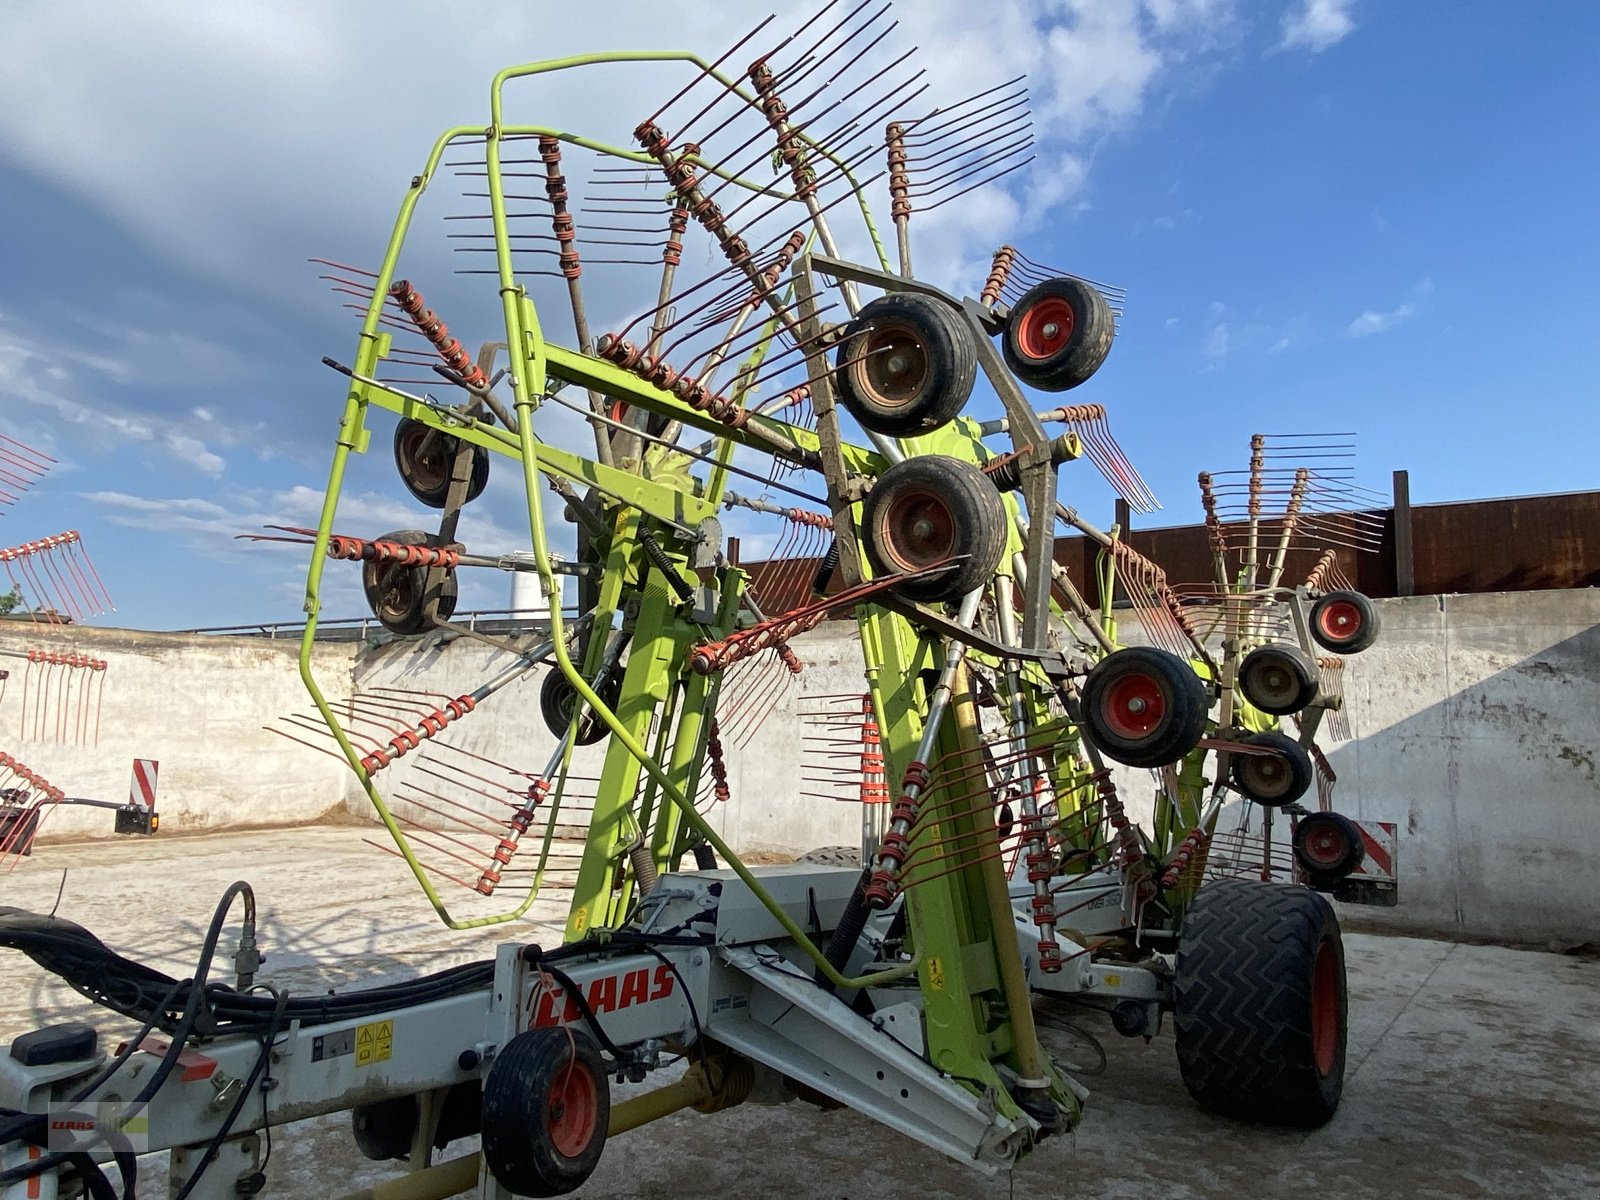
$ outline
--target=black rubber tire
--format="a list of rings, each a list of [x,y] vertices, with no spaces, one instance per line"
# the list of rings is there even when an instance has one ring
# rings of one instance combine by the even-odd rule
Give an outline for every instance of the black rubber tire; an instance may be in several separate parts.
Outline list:
[[[1237,677],[1239,690],[1250,704],[1264,713],[1279,716],[1300,712],[1315,699],[1320,689],[1320,674],[1316,662],[1295,644],[1275,643],[1260,646],[1250,652],[1241,663]]]
[[[1007,517],[1004,501],[992,483],[975,465],[944,455],[920,455],[890,466],[878,477],[863,506],[860,535],[876,576],[907,574],[960,553],[967,556],[938,573],[896,585],[893,590],[907,599],[931,603],[958,598],[990,580],[1006,548]]]
[[[1174,1025],[1180,1070],[1189,1093],[1207,1110],[1237,1119],[1311,1129],[1327,1122],[1338,1109],[1344,1076],[1348,1012],[1341,929],[1331,905],[1319,894],[1303,887],[1222,878],[1203,884],[1190,907],[1181,931],[1176,959]]]
[[[831,866],[859,868],[863,866],[860,846],[841,846],[819,847],[799,856],[795,862]]]
[[[1082,689],[1082,731],[1104,756],[1133,767],[1158,767],[1177,762],[1193,749],[1204,735],[1211,699],[1204,683],[1185,659],[1154,647],[1127,647],[1108,654],[1089,671]],[[1136,711],[1132,706],[1136,701],[1144,705]]]
[[[413,635],[426,632],[435,626],[424,614],[426,596],[424,591],[429,567],[374,560],[363,564],[362,579],[365,598],[374,615],[385,628],[398,635]],[[458,584],[454,571],[447,571],[440,585],[437,612],[438,619],[447,620],[454,612],[458,594]],[[434,539],[420,530],[402,530],[384,534],[375,540],[411,545],[428,545]]]
[[[1337,812],[1319,811],[1301,818],[1296,822],[1292,843],[1296,861],[1305,871],[1316,890],[1329,890],[1356,870],[1365,861],[1365,848],[1359,827],[1349,818]]]
[[[915,436],[941,428],[961,412],[976,382],[976,352],[973,335],[961,314],[929,296],[911,293],[891,293],[870,301],[849,324],[836,354],[834,380],[840,401],[865,430],[894,437]]]
[[[552,667],[546,674],[541,684],[539,702],[541,716],[550,732],[558,739],[565,736],[570,725],[574,706],[577,701],[577,693],[560,670]],[[593,745],[609,736],[610,728],[597,718],[593,710],[586,707],[575,737],[575,744],[579,746]],[[607,707],[614,710],[620,697],[621,671],[616,668],[601,682],[596,691]]]
[[[1337,591],[1326,594],[1315,602],[1309,615],[1310,630],[1314,640],[1325,649],[1339,654],[1354,654],[1365,650],[1375,643],[1382,628],[1378,611],[1370,598],[1356,591]]]
[[[1019,380],[1037,389],[1052,392],[1066,391],[1083,383],[1095,373],[1107,358],[1115,334],[1115,320],[1105,296],[1089,283],[1070,277],[1061,277],[1040,282],[1022,296],[1007,317],[1001,345],[1007,366]],[[1057,331],[1047,336],[1045,331],[1053,327]]]
[[[422,448],[431,429],[423,423],[410,418],[402,418],[396,428],[393,441],[394,460],[403,484],[414,498],[431,509],[445,508],[455,457],[461,446],[459,438],[438,433],[425,453]],[[473,446],[471,472],[464,504],[473,501],[483,492],[489,477],[489,452],[481,447]]]
[[[1244,739],[1245,744],[1264,747],[1274,752],[1271,756],[1239,754],[1233,757],[1231,772],[1233,785],[1241,794],[1265,807],[1278,808],[1298,800],[1309,788],[1313,779],[1313,766],[1309,754],[1301,744],[1282,732],[1273,730],[1254,734]]]
[[[583,1184],[596,1168],[605,1144],[610,1110],[609,1088],[604,1062],[592,1036],[581,1028],[547,1027],[520,1032],[498,1052],[484,1081],[482,1120],[482,1157],[498,1183],[520,1196],[541,1197],[567,1194]],[[584,1107],[574,1116],[571,1130],[564,1126],[580,1103]]]

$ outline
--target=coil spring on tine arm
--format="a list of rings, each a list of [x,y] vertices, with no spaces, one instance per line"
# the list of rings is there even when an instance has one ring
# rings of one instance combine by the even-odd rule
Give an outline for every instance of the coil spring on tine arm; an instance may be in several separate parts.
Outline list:
[[[662,360],[649,353],[648,345],[637,346],[615,334],[607,333],[598,338],[595,349],[598,356],[674,395],[690,407],[731,428],[740,429],[746,425],[751,413],[725,397],[711,393],[693,377],[682,375]]]
[[[390,295],[417,326],[419,330],[433,345],[448,367],[472,389],[482,389],[488,386],[488,379],[473,361],[459,341],[449,335],[448,327],[433,310],[425,308],[423,297],[407,279],[394,282],[390,289]]]
[[[1176,886],[1195,855],[1209,839],[1209,834],[1202,828],[1198,826],[1191,830],[1177,849],[1161,877],[1161,887],[1170,888]]]
[[[1015,249],[1008,245],[1003,245],[994,253],[991,270],[980,295],[980,300],[986,307],[993,308],[999,301],[1016,255]]]
[[[340,535],[330,535],[327,552],[328,557],[336,560],[394,562],[414,566],[440,567],[453,569],[459,566],[460,550],[452,547],[436,547],[381,541],[371,541]]]
[[[541,135],[538,140],[540,157],[546,168],[546,192],[552,208],[552,228],[560,249],[558,259],[562,275],[568,279],[577,279],[581,274],[580,257],[575,245],[575,224],[567,203],[569,198],[564,175],[560,173],[561,158],[560,139],[549,135]]]
[[[709,724],[707,744],[707,754],[713,780],[713,794],[715,802],[726,803],[731,799],[731,792],[728,781],[727,769],[720,737],[720,724],[714,716]]]
[[[462,695],[446,703],[421,719],[415,728],[403,731],[389,741],[387,749],[376,750],[361,759],[361,766],[370,776],[419,746],[421,742],[435,736],[453,721],[460,719],[475,709],[477,702],[472,695]]]

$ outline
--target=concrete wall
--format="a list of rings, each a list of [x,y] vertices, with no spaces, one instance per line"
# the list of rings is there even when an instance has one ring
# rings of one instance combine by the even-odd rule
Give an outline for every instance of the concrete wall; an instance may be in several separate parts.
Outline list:
[[[1413,597],[1378,602],[1384,626],[1377,646],[1348,660],[1346,690],[1355,740],[1335,748],[1329,758],[1338,775],[1337,806],[1358,818],[1400,822],[1401,905],[1392,917],[1412,929],[1521,940],[1593,942],[1600,927],[1600,778],[1600,590]]]
[[[798,715],[809,706],[803,697],[861,691],[863,683],[853,625],[814,632],[795,645],[808,667],[801,677],[769,668],[770,654],[729,681],[722,709],[731,801],[704,810],[719,834],[740,850],[773,850],[797,853],[819,846],[859,840],[860,807],[801,797],[798,773],[807,727]],[[399,801],[397,812],[427,824],[438,824],[423,811],[403,801],[420,787],[468,799],[423,768],[471,767],[502,785],[512,782],[502,768],[533,773],[543,770],[556,744],[538,713],[542,668],[499,691],[448,733],[450,745],[496,763],[469,763],[452,753],[430,750],[398,760],[377,777],[385,797]],[[465,638],[440,648],[433,638],[364,650],[356,665],[356,690],[363,695],[399,695],[382,689],[401,689],[457,696],[516,664],[513,655]],[[605,748],[603,744],[575,751],[573,776],[598,776]],[[353,813],[371,809],[363,793],[352,788],[349,802]],[[772,712],[758,724],[754,715],[769,704]],[[473,801],[474,807],[486,813],[494,806]]]
[[[311,708],[296,669],[297,642],[149,633],[81,627],[57,629],[9,619],[0,625],[0,668],[11,673],[0,691],[0,747],[71,796],[122,802],[128,798],[132,759],[151,758],[159,761],[158,806],[165,831],[311,822],[343,806],[349,773],[337,760],[296,746],[262,728],[275,717]],[[57,739],[64,669],[52,667],[46,704],[45,669],[14,655],[33,649],[83,655],[107,661],[98,716],[98,745],[94,741],[94,692],[86,708],[79,708],[79,682],[73,684],[65,717],[65,742]],[[112,813],[62,806],[50,813],[40,837],[112,835]],[[349,644],[317,647],[318,674],[347,690],[356,647]],[[82,713],[88,744],[75,744]],[[78,682],[90,673],[71,672]]]
[[[1326,745],[1338,777],[1337,807],[1362,819],[1398,821],[1402,906],[1384,917],[1406,929],[1520,940],[1593,941],[1600,924],[1600,890],[1589,885],[1600,860],[1600,590],[1381,600],[1383,635],[1375,648],[1347,660],[1346,690],[1353,740]],[[24,736],[24,661],[0,656],[13,675],[0,694],[0,745],[72,794],[122,800],[134,756],[161,760],[161,807],[166,829],[314,822],[335,809],[368,817],[369,807],[340,761],[271,734],[261,727],[309,706],[295,670],[295,643],[86,629],[48,636],[13,622],[0,622],[0,651],[46,645],[108,659],[99,748],[55,744]],[[745,701],[731,695],[723,713],[732,800],[706,814],[736,849],[794,852],[858,839],[859,806],[804,796],[803,748],[819,731],[802,716],[864,686],[853,625],[834,622],[795,642],[808,668],[800,677],[752,672]],[[317,648],[316,675],[330,696],[400,688],[453,696],[470,690],[514,660],[478,642],[425,639],[375,648],[332,645]],[[509,686],[450,732],[453,744],[516,770],[538,771],[554,745],[537,712],[537,674]],[[50,834],[109,834],[110,815],[61,811],[46,826]],[[428,782],[414,758],[402,760],[379,778],[391,797]],[[1148,775],[1126,771],[1121,787],[1132,815],[1149,810]],[[600,747],[579,758],[578,773],[597,775]],[[737,715],[772,706],[758,731]]]

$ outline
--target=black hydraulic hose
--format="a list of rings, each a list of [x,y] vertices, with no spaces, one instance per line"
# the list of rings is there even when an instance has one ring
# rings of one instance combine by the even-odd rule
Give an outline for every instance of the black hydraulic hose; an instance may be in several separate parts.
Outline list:
[[[208,1144],[195,1169],[177,1195],[174,1200],[186,1200],[196,1186],[205,1171],[215,1159],[217,1152],[230,1132],[247,1102],[252,1098],[258,1083],[269,1062],[272,1045],[279,1029],[288,998],[286,993],[274,993],[275,1007],[273,1020],[263,1039],[261,1053],[226,1118]]]

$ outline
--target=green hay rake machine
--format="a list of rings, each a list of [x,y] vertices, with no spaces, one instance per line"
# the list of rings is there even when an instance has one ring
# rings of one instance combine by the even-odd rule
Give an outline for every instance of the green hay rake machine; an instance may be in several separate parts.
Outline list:
[[[363,1152],[411,1163],[410,1195],[554,1195],[588,1179],[608,1138],[683,1106],[709,1113],[760,1095],[846,1105],[980,1170],[996,1173],[1079,1120],[1087,1093],[1040,1046],[1032,996],[1047,992],[1110,1008],[1123,1031],[1148,1034],[1174,1008],[1188,1086],[1213,1109],[1310,1125],[1331,1116],[1342,1079],[1345,985],[1337,921],[1313,890],[1253,880],[1197,884],[1232,759],[1297,765],[1238,697],[1242,633],[1214,653],[1154,564],[1059,500],[1061,475],[1086,458],[1141,512],[1155,503],[1091,403],[1037,411],[1025,388],[1057,393],[1087,382],[1110,352],[1120,295],[1002,248],[977,299],[956,297],[912,272],[910,221],[1027,162],[1026,94],[1015,81],[947,106],[920,101],[921,73],[875,49],[892,27],[863,7],[824,13],[783,40],[760,27],[714,62],[684,52],[597,56],[511,68],[494,78],[488,124],[446,130],[414,179],[376,271],[326,264],[336,290],[354,294],[364,318],[348,381],[325,505],[316,529],[282,531],[313,546],[301,671],[321,718],[440,918],[457,929],[511,921],[529,912],[567,828],[582,837],[562,946],[503,945],[495,960],[376,990],[305,999],[255,987],[254,896],[237,884],[219,910],[195,982],[180,983],[114,956],[81,929],[23,913],[0,918],[0,934],[111,1007],[167,1032],[103,1063],[90,1030],[46,1031],[0,1066],[0,1099],[13,1110],[0,1185],[5,1200],[41,1179],[93,1181],[115,1143],[37,1150],[51,1104],[91,1107],[134,1071],[154,1148],[173,1147],[174,1194],[207,1198],[261,1186],[259,1128],[351,1108]],[[746,866],[701,810],[726,792],[728,730],[805,667],[792,641],[836,612],[858,625],[875,789],[862,848],[843,865]],[[329,697],[311,670],[328,560],[360,562],[367,599],[388,630],[490,641],[510,663],[467,693]],[[644,63],[682,67],[682,88],[619,144],[509,119],[509,94],[529,79]],[[444,171],[459,171],[488,205],[447,228],[496,293],[503,330],[473,358],[424,299],[415,213]],[[335,532],[347,470],[391,418],[395,460],[410,495],[440,514],[439,527],[363,538]],[[534,677],[556,746],[545,763],[504,768],[451,743],[461,723]],[[1058,523],[1095,538],[1138,609],[1172,645],[1122,646],[1109,604],[1094,610],[1052,558]],[[532,573],[549,608],[517,641],[452,622],[463,570]],[[519,478],[532,549],[482,554],[456,540],[463,507],[483,492],[494,460]],[[747,570],[729,556],[721,520],[770,516],[828,546],[801,575]],[[478,809],[440,798],[434,827],[394,807],[381,784],[434,750],[437,770],[477,780]],[[1164,798],[1153,836],[1137,830],[1118,799],[1110,762],[1160,771]],[[230,902],[247,903],[235,989],[201,985]],[[629,309],[603,281],[644,243],[654,259],[654,303]],[[681,1057],[691,1065],[679,1081],[611,1104],[609,1078],[639,1081]],[[534,297],[540,276],[559,280],[570,304],[571,344]],[[897,253],[882,244],[866,200],[886,181]],[[432,1150],[476,1132],[481,1153],[429,1167]],[[441,402],[394,373],[426,367],[454,390]],[[1223,984],[1236,977],[1265,1008],[1238,1014]],[[600,219],[580,223],[569,178],[582,178]],[[592,299],[623,315],[593,337]],[[571,553],[554,548],[559,515],[574,524]],[[591,787],[574,768],[581,753],[599,760]],[[563,609],[564,576],[577,577],[577,609]],[[241,1086],[194,1088],[194,1071]],[[1313,580],[1291,603],[1324,603]]]

